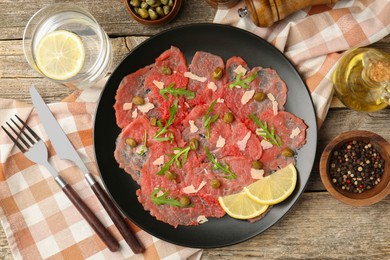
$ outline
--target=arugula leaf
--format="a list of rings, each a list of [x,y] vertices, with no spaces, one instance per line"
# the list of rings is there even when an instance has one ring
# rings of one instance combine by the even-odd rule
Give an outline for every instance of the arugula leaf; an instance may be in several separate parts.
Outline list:
[[[219,117],[219,114],[215,115],[211,117],[210,114],[214,107],[217,101],[218,100],[214,100],[211,104],[207,111],[204,117],[204,126],[206,130],[206,138],[208,139],[210,136],[210,129],[211,123],[215,122]]]
[[[187,96],[188,99],[192,99],[195,97],[195,93],[186,89],[180,88],[173,88],[175,85],[175,83],[172,83],[168,85],[167,88],[160,89],[159,93],[166,99],[168,99],[169,98],[165,95],[167,94],[171,94],[177,98],[179,96]]]
[[[218,169],[223,171],[226,176],[223,178],[230,179],[234,179],[237,177],[235,173],[232,172],[229,168],[230,168],[228,164],[224,165],[218,162],[217,161],[210,152],[208,148],[209,147],[205,147],[205,151],[208,158],[213,165],[215,169]]]
[[[167,171],[168,171],[172,164],[176,162],[177,166],[180,168],[184,165],[188,157],[188,153],[190,150],[190,146],[183,148],[176,148],[173,150],[178,150],[179,152],[173,155],[172,156],[170,160],[164,165],[162,167],[158,173],[157,171],[157,175],[162,175]],[[180,159],[181,155],[182,157],[180,161]]]
[[[161,188],[157,188],[150,194],[152,202],[156,204],[157,205],[164,205],[166,204],[171,205],[175,207],[184,207],[184,205],[179,201],[175,199],[166,197],[169,195],[169,190],[164,192],[162,195],[157,197],[156,195],[162,190]]]
[[[232,89],[238,86],[243,88],[246,89],[250,88],[249,84],[256,78],[257,74],[256,72],[253,72],[250,76],[242,80],[241,78],[243,77],[243,73],[239,73],[236,77],[234,82],[230,84],[229,83],[229,88]]]
[[[176,113],[177,113],[178,109],[178,99],[175,99],[175,100],[172,105],[169,109],[169,113],[170,115],[168,120],[165,125],[166,126],[162,126],[162,124],[160,120],[157,121],[157,125],[158,125],[160,129],[155,135],[153,138],[155,140],[160,142],[165,141],[173,141],[174,136],[172,135],[174,134],[170,133],[169,136],[161,137],[159,137],[165,134],[168,133],[168,127],[174,122]]]
[[[260,136],[265,140],[279,147],[282,146],[282,141],[280,137],[276,133],[275,135],[275,130],[273,126],[272,125],[271,130],[268,129],[267,122],[262,123],[255,115],[251,114],[250,116],[251,118],[258,127],[260,127],[260,131],[256,131],[256,135],[257,134]]]

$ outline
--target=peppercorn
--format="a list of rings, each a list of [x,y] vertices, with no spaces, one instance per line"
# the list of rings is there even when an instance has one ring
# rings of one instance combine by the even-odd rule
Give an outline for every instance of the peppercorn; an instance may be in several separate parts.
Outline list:
[[[371,143],[358,140],[353,140],[346,143],[332,152],[329,164],[329,171],[333,184],[338,188],[354,193],[361,193],[372,188],[380,182],[384,171],[384,161],[383,159]]]

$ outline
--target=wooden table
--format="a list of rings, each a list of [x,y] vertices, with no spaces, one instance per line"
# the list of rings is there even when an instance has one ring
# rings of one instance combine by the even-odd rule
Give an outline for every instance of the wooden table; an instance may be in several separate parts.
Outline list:
[[[324,189],[319,176],[318,158],[328,142],[341,132],[356,129],[374,131],[390,141],[390,108],[374,113],[358,113],[346,108],[334,99],[325,123],[319,132],[317,159],[306,190],[301,198],[289,213],[279,222],[262,234],[241,244],[223,248],[205,250],[201,259],[226,259],[250,257],[268,259],[295,259],[308,258],[319,259],[323,258],[332,259],[346,258],[351,259],[390,259],[390,197],[372,206],[359,208],[346,205],[337,201]],[[0,97],[30,102],[28,90],[32,83],[38,87],[46,102],[58,101],[70,94],[71,90],[62,86],[54,84],[44,79],[30,68],[23,55],[22,46],[22,36],[25,25],[31,16],[43,6],[56,1],[10,1],[0,0]],[[201,0],[185,0],[177,19],[165,26],[155,28],[139,25],[127,14],[121,1],[117,0],[100,1],[92,0],[90,1],[71,1],[90,10],[111,38],[114,54],[113,68],[137,44],[160,31],[177,26],[191,23],[212,22],[216,12]],[[0,235],[0,259],[13,259],[5,235],[1,228]],[[390,52],[390,35],[371,46]]]

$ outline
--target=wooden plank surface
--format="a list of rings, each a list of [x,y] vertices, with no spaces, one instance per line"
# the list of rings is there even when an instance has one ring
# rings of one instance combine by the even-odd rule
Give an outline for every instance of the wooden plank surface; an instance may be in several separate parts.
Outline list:
[[[342,204],[331,197],[325,190],[320,180],[318,166],[318,160],[323,149],[329,141],[342,132],[354,129],[374,131],[390,141],[390,108],[374,113],[359,113],[346,108],[337,99],[333,99],[327,118],[319,133],[317,156],[313,171],[306,190],[302,197],[290,212],[282,220],[265,232],[243,243],[229,247],[205,250],[202,259],[239,259],[244,258],[261,259],[304,259],[308,258],[319,259],[390,259],[390,234],[389,228],[390,197],[373,206],[358,208]],[[24,59],[22,47],[22,36],[25,25],[32,14],[43,6],[57,1],[22,1],[0,0],[0,97],[30,102],[28,88],[33,84],[38,87],[46,102],[56,102],[70,94],[72,90],[49,82],[31,69]],[[169,28],[191,23],[212,22],[215,12],[202,1],[194,0],[186,0],[177,18],[170,24],[159,27],[148,27],[137,24],[126,12],[120,0],[110,1],[71,1],[90,10],[109,36],[113,47],[114,60],[112,69],[138,44],[153,35]],[[0,259],[13,259],[3,230],[0,227]],[[371,46],[390,52],[390,35]]]

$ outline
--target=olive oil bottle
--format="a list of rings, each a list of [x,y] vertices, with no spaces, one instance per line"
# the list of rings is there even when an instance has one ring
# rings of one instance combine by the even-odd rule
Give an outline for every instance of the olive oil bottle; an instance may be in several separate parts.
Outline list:
[[[338,63],[332,79],[336,96],[348,107],[358,111],[369,112],[376,111],[385,108],[390,102],[390,55],[382,51],[372,48],[356,48],[349,51],[342,57]]]

